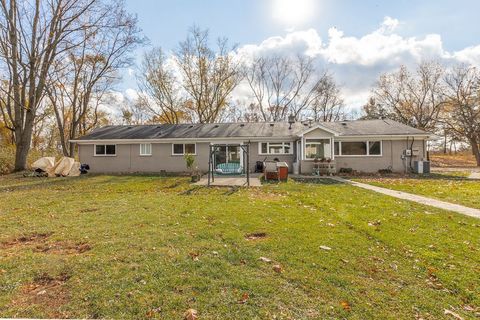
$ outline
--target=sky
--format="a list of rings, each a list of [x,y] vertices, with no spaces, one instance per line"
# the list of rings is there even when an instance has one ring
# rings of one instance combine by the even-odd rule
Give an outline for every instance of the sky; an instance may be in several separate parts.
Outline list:
[[[420,61],[434,59],[447,63],[467,63],[480,65],[480,0],[400,0],[392,1],[350,0],[146,0],[126,0],[127,10],[138,15],[139,25],[151,46],[161,47],[168,52],[175,49],[180,41],[185,39],[189,28],[194,25],[209,30],[212,38],[227,37],[231,43],[237,44],[239,52],[253,55],[259,53],[275,54],[280,53],[305,54],[316,59],[319,69],[330,71],[341,86],[347,106],[354,108],[364,104],[375,81],[381,73],[394,71],[402,64],[413,67]],[[131,95],[136,91],[135,65],[124,73],[123,79],[118,88],[123,94]],[[135,51],[137,64],[148,46]],[[246,93],[240,89],[234,94],[241,95]]]

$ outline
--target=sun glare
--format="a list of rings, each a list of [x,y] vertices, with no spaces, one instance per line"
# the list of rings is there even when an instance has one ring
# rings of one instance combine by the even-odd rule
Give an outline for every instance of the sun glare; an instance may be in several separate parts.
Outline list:
[[[298,25],[309,21],[313,17],[315,9],[315,0],[272,0],[273,11],[273,15],[274,19],[282,23],[286,24],[290,27]]]

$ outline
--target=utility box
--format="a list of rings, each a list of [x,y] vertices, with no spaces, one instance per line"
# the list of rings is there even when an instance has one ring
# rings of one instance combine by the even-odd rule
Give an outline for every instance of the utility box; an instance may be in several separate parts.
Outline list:
[[[285,162],[277,162],[277,164],[278,176],[279,180],[287,180],[288,178],[288,169],[289,171],[288,164]]]
[[[414,161],[414,172],[419,174],[430,173],[430,162],[428,161]]]

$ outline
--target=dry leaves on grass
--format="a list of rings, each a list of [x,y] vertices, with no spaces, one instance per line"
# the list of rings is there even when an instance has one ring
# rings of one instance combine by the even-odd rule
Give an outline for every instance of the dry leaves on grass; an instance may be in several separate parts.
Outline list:
[[[282,273],[283,271],[283,267],[282,269],[281,265],[277,264],[273,266],[273,270],[278,273]]]
[[[463,320],[463,317],[462,317],[458,314],[450,310],[446,309],[444,311],[445,316],[446,315],[447,315],[451,316],[456,319],[459,320]]]
[[[195,252],[190,252],[189,255],[193,261],[199,261],[199,253]]]
[[[258,233],[254,233],[246,234],[245,237],[246,240],[255,240],[262,239],[267,237],[267,234],[264,232],[256,232]]]
[[[349,311],[351,310],[351,308],[350,304],[346,301],[341,301],[340,304],[344,310]]]
[[[194,320],[198,319],[198,311],[194,309],[190,308],[192,309],[188,309],[184,314],[184,320]]]
[[[244,304],[248,301],[249,297],[249,295],[246,291],[244,294],[243,292],[241,299],[237,302],[240,304]]]
[[[266,263],[271,263],[272,261],[272,260],[266,257],[260,257],[259,260]]]

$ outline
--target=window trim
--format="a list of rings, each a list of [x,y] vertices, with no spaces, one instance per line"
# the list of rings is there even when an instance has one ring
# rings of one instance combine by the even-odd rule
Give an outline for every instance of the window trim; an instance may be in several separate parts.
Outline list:
[[[117,152],[116,154],[117,148],[117,144],[105,143],[101,144],[94,144],[93,149],[94,147],[94,157],[113,157],[117,156]],[[114,145],[115,147],[115,154],[98,154],[96,153],[96,149],[97,145],[101,146],[101,145],[105,146],[110,145]],[[106,151],[106,146],[105,148],[105,153]]]
[[[284,155],[293,155],[293,142],[291,141],[278,141],[280,142],[272,141],[259,141],[258,144],[258,155],[275,155],[279,156]],[[287,143],[290,147],[290,151],[288,153],[282,152],[284,153],[270,153],[268,152],[270,148],[270,143],[275,144],[282,144],[282,150],[285,151],[285,146]],[[265,143],[267,144],[267,153],[263,153],[262,150],[262,144]]]
[[[337,157],[383,157],[383,140],[359,140],[351,141],[348,140],[344,141],[334,141],[334,143],[337,142],[339,143],[339,154],[334,156]],[[367,154],[363,155],[343,155],[342,152],[342,142],[365,142],[367,145]],[[370,142],[380,142],[380,154],[376,154],[372,155],[370,153]]]
[[[195,151],[195,152],[190,155],[196,156],[197,154],[197,144],[195,143],[172,143],[171,146],[171,155],[174,156],[184,156],[185,154],[185,145],[190,144],[194,145]],[[176,153],[174,153],[174,145],[183,145],[183,152],[182,154]]]
[[[153,152],[152,148],[152,144],[150,143],[140,143],[139,146],[139,156],[144,157],[152,156],[152,152]],[[148,154],[145,153],[144,155],[142,152],[142,145],[150,145],[150,153]]]

